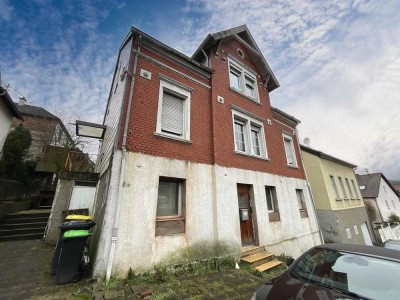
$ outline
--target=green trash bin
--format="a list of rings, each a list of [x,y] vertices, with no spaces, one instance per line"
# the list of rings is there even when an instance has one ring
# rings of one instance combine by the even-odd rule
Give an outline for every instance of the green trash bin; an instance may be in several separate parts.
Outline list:
[[[92,233],[88,230],[70,230],[65,232],[62,238],[61,250],[58,262],[56,273],[56,284],[61,284],[73,282],[76,282],[80,280],[80,264],[82,257],[85,245],[87,238],[91,236]]]

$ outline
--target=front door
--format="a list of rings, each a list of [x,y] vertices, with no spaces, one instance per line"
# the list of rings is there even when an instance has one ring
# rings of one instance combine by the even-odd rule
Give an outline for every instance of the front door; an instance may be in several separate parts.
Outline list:
[[[248,246],[254,244],[254,235],[252,217],[252,212],[250,194],[250,189],[249,185],[239,184],[237,186],[238,196],[239,216],[240,220],[240,224],[241,236],[242,246]]]

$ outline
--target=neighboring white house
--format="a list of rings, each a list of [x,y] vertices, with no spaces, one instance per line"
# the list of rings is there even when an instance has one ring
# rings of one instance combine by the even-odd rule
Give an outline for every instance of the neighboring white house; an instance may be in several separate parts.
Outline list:
[[[19,112],[16,106],[12,100],[6,89],[0,86],[0,157],[1,159],[3,146],[12,124],[13,116],[23,121],[23,118]]]
[[[400,217],[400,202],[399,197],[395,189],[382,173],[375,173],[373,174],[361,175],[357,175],[357,179],[360,189],[364,201],[373,205],[376,211],[376,217],[373,221],[372,219],[371,222],[383,222],[387,221],[389,216],[393,213]]]

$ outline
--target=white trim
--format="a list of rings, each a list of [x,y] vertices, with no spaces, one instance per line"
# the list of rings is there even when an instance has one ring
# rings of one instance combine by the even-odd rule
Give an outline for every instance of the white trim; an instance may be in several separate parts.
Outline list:
[[[281,124],[282,125],[283,125],[293,130],[297,129],[296,128],[295,126],[293,127],[290,126],[274,118],[273,119],[274,121]],[[295,135],[294,133],[293,135]]]
[[[267,147],[266,146],[264,127],[264,123],[244,113],[232,108],[232,119],[234,148],[236,153],[244,154],[247,155],[259,158],[268,159]],[[237,120],[241,121],[244,125],[244,135],[245,151],[238,150],[236,146],[235,127],[235,121]],[[259,128],[259,141],[260,155],[253,154],[254,152],[251,133],[251,129],[253,126]]]
[[[158,103],[157,122],[156,129],[156,133],[163,136],[168,137],[175,139],[190,141],[190,100],[191,92],[182,88],[182,87],[174,85],[162,78],[160,78],[160,82]],[[168,90],[180,96],[184,102],[183,107],[184,110],[183,115],[183,129],[182,136],[173,135],[162,131],[161,116],[162,118],[162,107],[164,90]]]
[[[192,81],[205,88],[210,89],[211,89],[211,86],[208,85],[203,83],[200,81],[188,75],[169,66],[147,55],[142,53],[140,53],[139,56],[164,68],[182,76],[187,79]],[[135,53],[135,49],[133,52]]]
[[[249,69],[242,64],[233,59],[231,56],[228,56],[228,66],[229,84],[231,89],[239,93],[257,103],[261,103],[260,102],[258,90],[257,73]],[[235,70],[234,74],[240,72],[239,77],[239,89],[236,87],[231,85],[230,75],[231,73],[231,67]],[[253,96],[246,94],[246,81],[253,81],[253,91],[254,95]]]
[[[283,140],[285,153],[286,154],[287,164],[289,167],[293,167],[297,168],[298,166],[297,158],[294,146],[293,138],[289,135],[285,133],[282,133]],[[290,146],[292,154],[294,160],[293,164],[290,163],[287,151],[286,152],[285,140],[289,140],[290,142]]]

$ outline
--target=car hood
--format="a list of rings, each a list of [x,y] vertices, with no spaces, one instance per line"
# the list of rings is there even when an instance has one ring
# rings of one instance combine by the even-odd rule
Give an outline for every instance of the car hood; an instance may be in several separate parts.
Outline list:
[[[266,299],[294,299],[317,300],[334,300],[357,299],[361,299],[359,298],[344,294],[338,291],[328,288],[310,283],[307,283],[298,279],[291,277],[289,273],[285,272],[279,277],[269,282],[264,285],[264,295],[257,295],[257,300]]]

